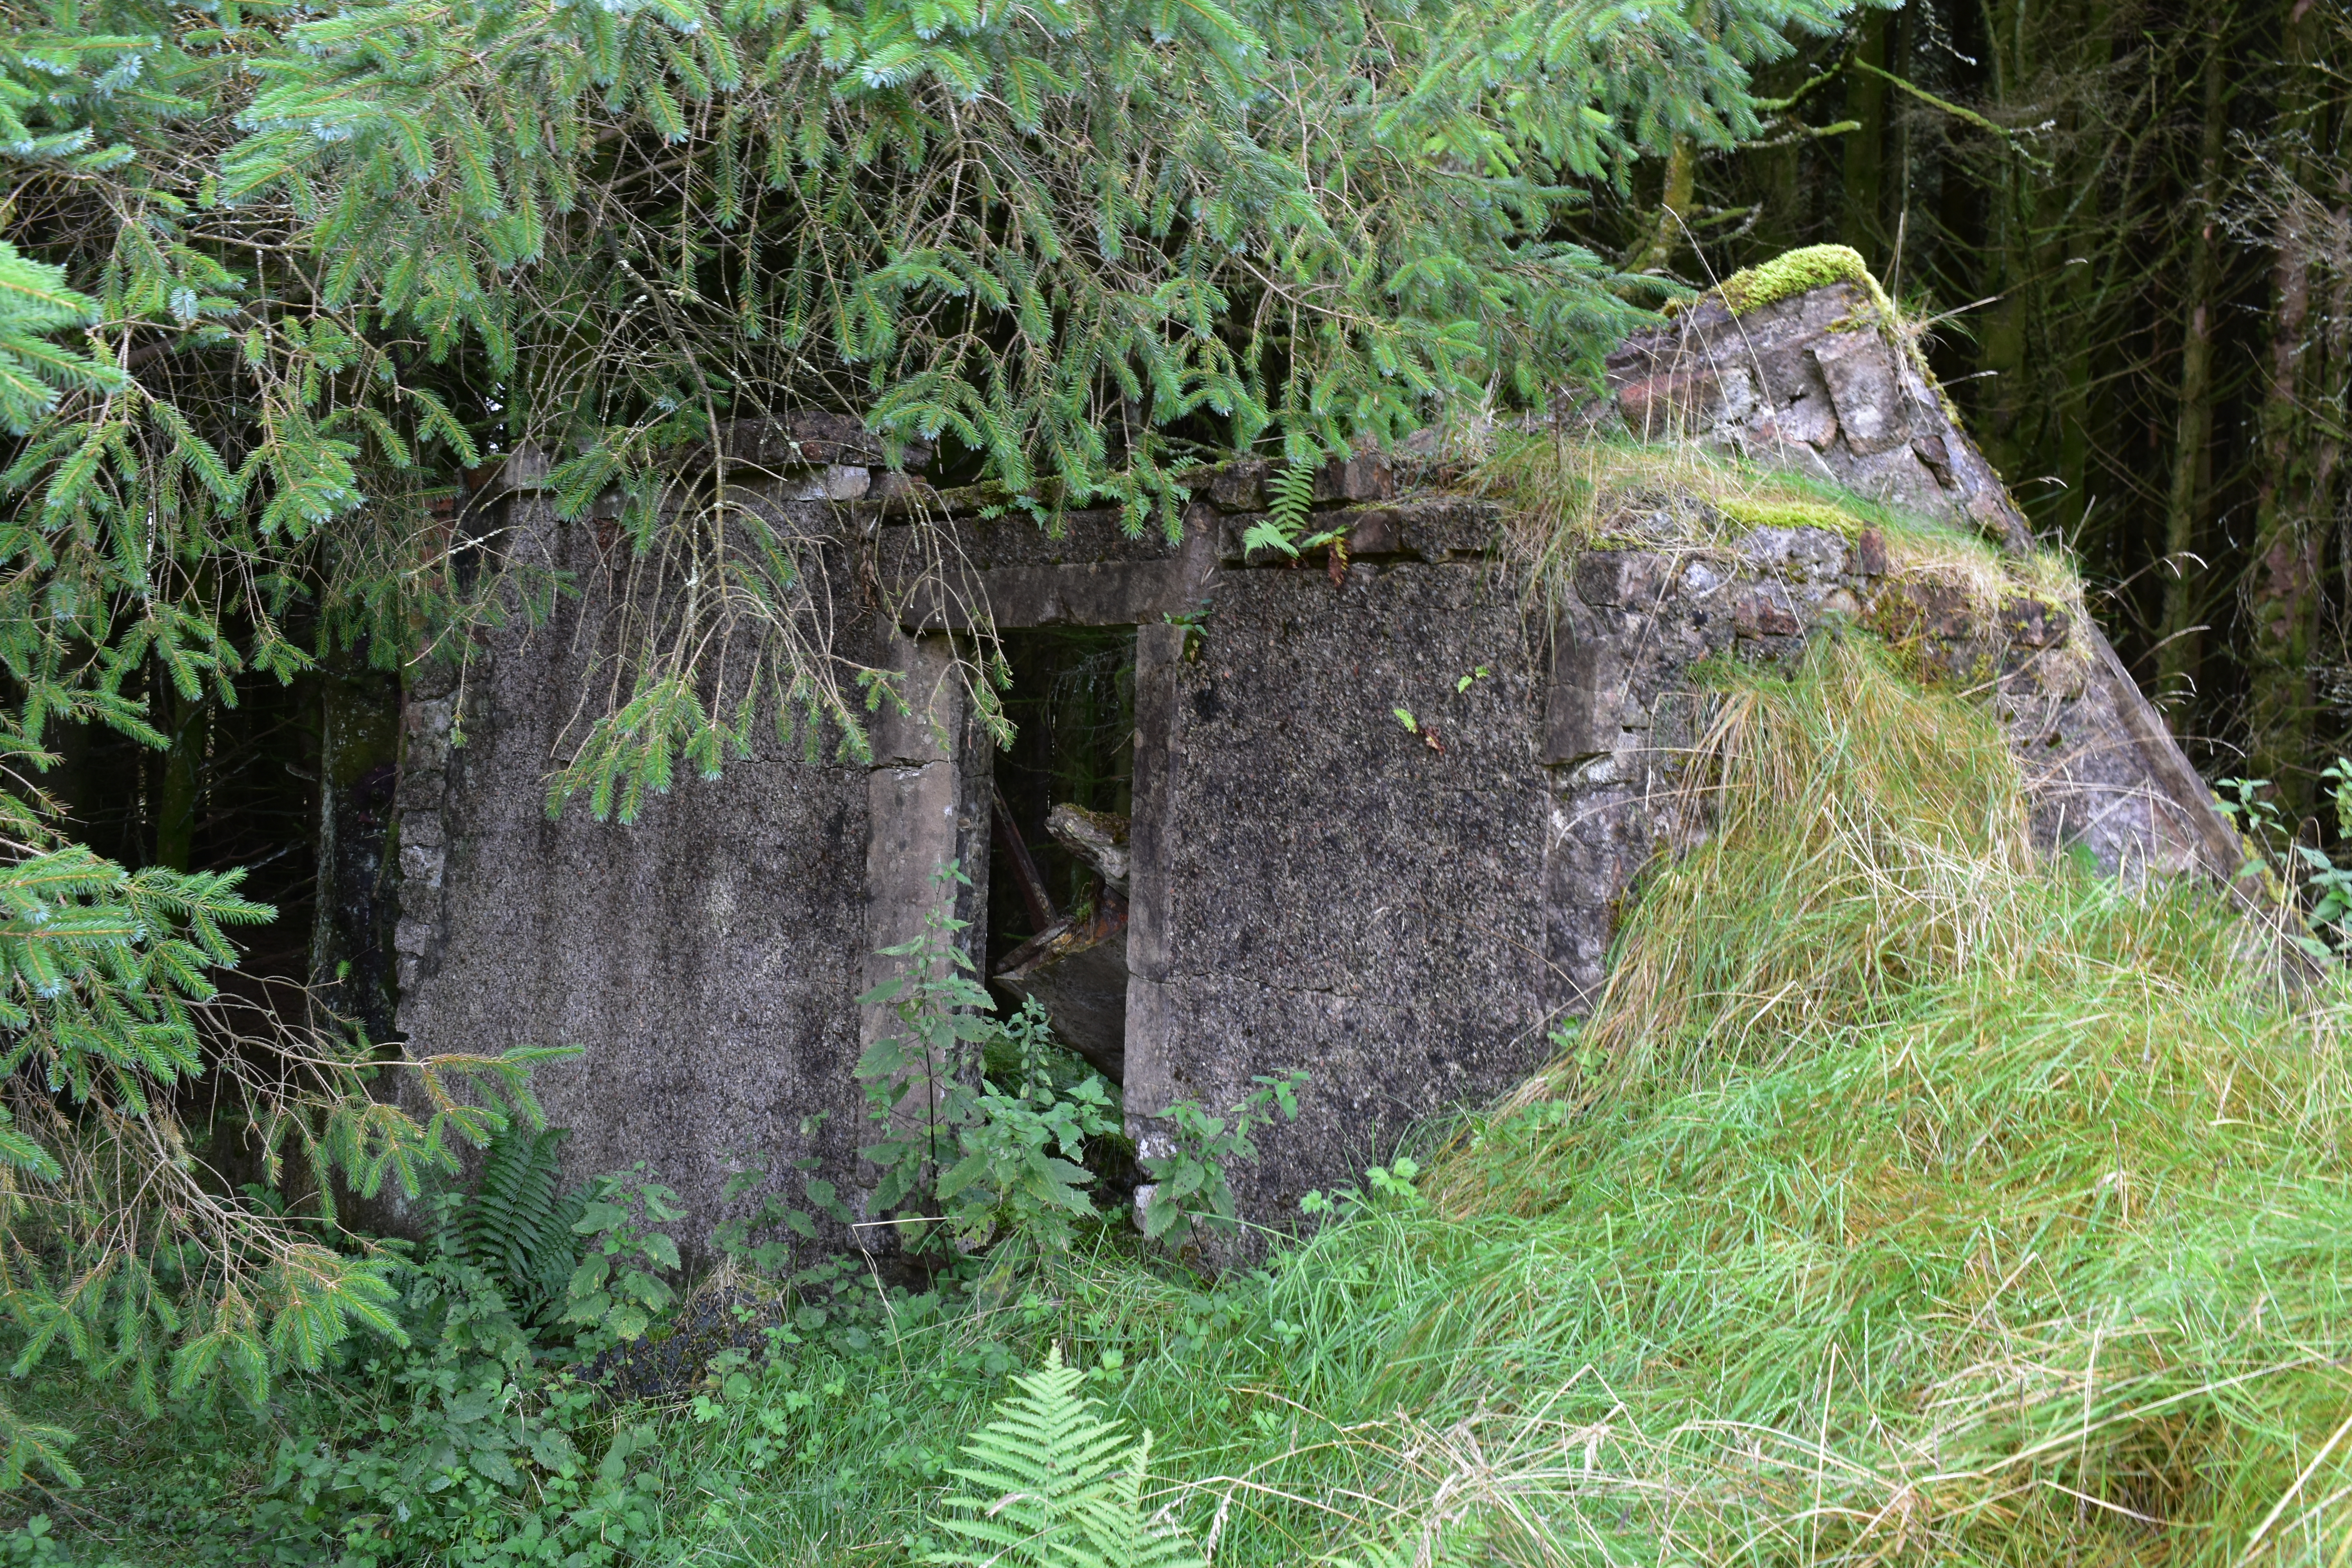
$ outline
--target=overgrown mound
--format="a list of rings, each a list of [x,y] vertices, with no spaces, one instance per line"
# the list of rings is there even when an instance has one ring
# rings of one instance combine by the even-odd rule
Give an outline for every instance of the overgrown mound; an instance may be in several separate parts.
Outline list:
[[[1442,1161],[1424,1191],[1459,1230],[1394,1238],[1446,1251],[1412,1338],[1425,1355],[1444,1345],[1486,1410],[1511,1409],[1507,1452],[1550,1472],[1538,1535],[1580,1560],[1613,1549],[1715,1562],[2337,1562],[2352,1550],[2352,1304],[2347,1301],[2352,1109],[2340,989],[2289,997],[2231,911],[2192,886],[2130,888],[2035,861],[2015,762],[1978,706],[1912,686],[1860,638],[1825,645],[1793,679],[1729,673],[1694,771],[1711,833],[1654,876],[1630,919],[1607,993],[1573,1049]],[[1572,1482],[1557,1471],[1562,1444],[1583,1468]]]

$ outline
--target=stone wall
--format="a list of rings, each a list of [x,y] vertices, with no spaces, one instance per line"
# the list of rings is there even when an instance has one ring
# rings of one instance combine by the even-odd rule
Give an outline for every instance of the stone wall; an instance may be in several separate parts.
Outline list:
[[[1723,301],[1739,295],[1738,278],[1659,330],[1632,339],[1607,360],[1607,393],[1570,416],[1589,428],[1612,426],[1647,439],[1679,439],[1824,481],[1917,517],[1979,532],[2018,559],[2033,544],[2027,521],[1926,372],[1924,362],[1873,288],[1843,281],[1735,312]],[[2240,844],[2158,716],[2090,618],[2021,588],[2007,605],[1976,606],[1965,584],[1946,577],[1912,577],[1878,613],[1879,630],[1919,642],[1948,672],[1979,668],[1997,688],[2001,711],[2035,792],[2036,823],[2046,843],[2080,843],[2108,870],[2197,870],[2227,882],[2244,860]]]
[[[1759,461],[1814,474],[1846,489],[1899,506],[1914,515],[1981,530],[2017,552],[2031,545],[2030,531],[1999,477],[1957,424],[1955,413],[1869,289],[1842,281],[1734,312],[1718,294],[1705,296],[1668,326],[1632,339],[1607,361],[1611,409],[1643,440],[1687,440],[1727,448]]]
[[[585,1052],[541,1079],[551,1117],[576,1129],[568,1157],[583,1173],[650,1160],[708,1226],[735,1152],[806,1161],[854,1190],[861,1120],[852,1065],[886,1021],[854,998],[888,971],[870,955],[919,925],[942,859],[984,872],[990,760],[948,666],[978,624],[1135,626],[1138,668],[1124,1085],[1131,1133],[1150,1151],[1180,1098],[1222,1111],[1264,1074],[1308,1070],[1298,1125],[1261,1140],[1267,1157],[1237,1184],[1249,1219],[1286,1226],[1306,1189],[1348,1183],[1416,1122],[1502,1092],[1549,1054],[1547,1026],[1591,1005],[1625,892],[1674,818],[1675,766],[1696,720],[1690,665],[1707,656],[1790,659],[1830,626],[1879,634],[1998,704],[2032,784],[2038,831],[2125,874],[2235,869],[2202,789],[2080,608],[2020,568],[1990,584],[1907,556],[1874,530],[1738,525],[1694,497],[1667,497],[1576,559],[1561,602],[1531,600],[1502,551],[1496,505],[1423,488],[1369,456],[1322,471],[1317,527],[1347,530],[1346,563],[1244,553],[1240,537],[1267,504],[1262,464],[1199,473],[1180,541],[1124,535],[1110,513],[1071,514],[1049,533],[982,491],[928,493],[846,462],[840,444],[769,484],[772,505],[837,508],[841,635],[910,672],[925,713],[880,729],[871,767],[764,755],[662,798],[631,828],[544,816],[544,783],[598,628],[596,534],[520,503],[522,531],[590,588],[587,604],[536,633],[502,636],[460,694],[416,686],[403,793],[402,1026],[419,1047],[577,1043]],[[1675,419],[1753,457],[1802,462],[2016,545],[2023,525],[1907,356],[1833,289],[1759,321],[1700,314],[1613,362],[1610,420]],[[1870,385],[1901,400],[1899,420],[1862,402]],[[468,743],[449,752],[442,736],[461,712]]]

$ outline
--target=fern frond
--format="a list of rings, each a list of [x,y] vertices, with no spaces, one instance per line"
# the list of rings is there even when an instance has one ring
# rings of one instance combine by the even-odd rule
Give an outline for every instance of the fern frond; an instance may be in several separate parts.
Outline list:
[[[515,1121],[491,1139],[476,1189],[456,1212],[446,1240],[457,1256],[484,1269],[519,1321],[543,1321],[562,1300],[564,1289],[579,1262],[579,1239],[572,1230],[590,1197],[585,1184],[562,1191],[561,1146],[568,1130],[552,1127],[534,1133]]]
[[[958,1515],[940,1521],[943,1528],[978,1550],[933,1553],[927,1562],[960,1568],[1020,1564],[1039,1568],[1201,1568],[1202,1560],[1180,1528],[1168,1520],[1144,1518],[1139,1499],[1149,1460],[1150,1435],[1132,1442],[1124,1426],[1094,1414],[1099,1402],[1076,1396],[1084,1373],[1064,1363],[1057,1344],[1041,1372],[1013,1379],[1023,1393],[1000,1404],[996,1418],[968,1440],[962,1452],[969,1462],[950,1471],[979,1490],[943,1500]]]

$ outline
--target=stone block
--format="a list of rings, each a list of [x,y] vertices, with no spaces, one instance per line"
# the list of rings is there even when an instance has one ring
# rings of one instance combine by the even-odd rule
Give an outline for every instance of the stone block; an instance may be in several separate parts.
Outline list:
[[[1619,715],[1626,697],[1626,668],[1619,647],[1592,618],[1566,613],[1555,623],[1549,674],[1546,693],[1540,760],[1548,765],[1576,764],[1614,751],[1621,741]]]
[[[1680,439],[1712,426],[1721,400],[1718,380],[1713,372],[1667,368],[1627,383],[1616,391],[1617,408],[1630,429],[1642,440]]]
[[[395,805],[402,810],[438,811],[444,801],[446,774],[438,768],[419,768],[404,765],[395,790]]]
[[[553,466],[544,449],[535,444],[526,443],[519,447],[509,456],[500,470],[500,485],[508,490],[536,490],[546,487]]]
[[[1733,618],[1738,636],[1747,638],[1792,637],[1803,628],[1801,622],[1776,586],[1751,587],[1739,593],[1733,601]]]
[[[2004,604],[2000,616],[2001,630],[2013,647],[2040,650],[2063,645],[2066,640],[2071,618],[2056,606],[2033,596],[2012,598]]]
[[[445,858],[444,850],[439,847],[404,842],[399,849],[399,866],[403,879],[411,883],[420,883],[428,889],[441,887]]]
[[[1264,512],[1271,501],[1266,487],[1269,465],[1254,459],[1242,459],[1224,465],[1212,479],[1209,491],[1212,503],[1220,510],[1230,512]]]
[[[1586,605],[1598,607],[1653,608],[1661,601],[1672,574],[1667,559],[1654,552],[1643,551],[1587,551],[1576,559],[1573,574],[1578,595]]]
[[[1853,574],[1866,578],[1884,577],[1888,570],[1889,563],[1884,533],[1874,527],[1863,529],[1853,545],[1847,569]]]
[[[411,730],[405,741],[403,754],[404,765],[421,773],[436,773],[446,769],[451,751],[449,731],[445,727],[418,727]]]
[[[1823,529],[1809,527],[1790,528],[1766,527],[1756,529],[1738,542],[1737,548],[1744,559],[1757,568],[1789,583],[1827,583],[1843,574],[1848,549],[1842,536]]]
[[[1914,455],[1930,472],[1943,489],[1950,490],[1958,486],[1948,447],[1941,433],[1931,428],[1913,436],[1911,446]]]
[[[455,699],[448,696],[427,700],[412,691],[412,699],[403,706],[403,725],[411,736],[431,733],[446,734],[450,728],[455,710]]]
[[[866,498],[872,485],[872,471],[865,466],[835,463],[787,485],[785,500],[805,501],[851,502]]]
[[[883,666],[892,673],[895,700],[886,696],[868,720],[868,739],[876,765],[915,765],[949,760],[958,743],[962,719],[961,675],[957,671],[954,648],[946,636],[891,637]]]
[[[453,661],[436,657],[414,660],[407,667],[408,697],[415,702],[447,697],[457,689],[460,675],[459,667]],[[477,673],[488,675],[488,657],[477,651],[470,663]]]
[[[1394,473],[1389,460],[1383,454],[1369,452],[1325,463],[1315,474],[1313,495],[1317,503],[1334,502],[1360,503],[1388,500],[1395,493]]]
[[[920,478],[902,472],[887,470],[872,476],[869,499],[879,502],[897,503],[903,507],[918,507],[928,503],[936,505],[939,492]]]
[[[1846,446],[1859,457],[1888,450],[1909,441],[1910,425],[1907,399],[1895,369],[1892,348],[1876,331],[1830,332],[1812,343],[1810,352],[1828,389]]]

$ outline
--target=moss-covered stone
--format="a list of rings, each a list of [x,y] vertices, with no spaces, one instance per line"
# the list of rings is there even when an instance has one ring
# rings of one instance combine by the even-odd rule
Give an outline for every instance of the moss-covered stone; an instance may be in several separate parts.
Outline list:
[[[1736,498],[1718,498],[1713,502],[1717,510],[1730,522],[1751,528],[1814,528],[1834,532],[1851,540],[1869,525],[1865,520],[1835,506],[1813,501],[1754,500]]]
[[[1822,245],[1798,248],[1756,267],[1740,271],[1721,284],[1718,293],[1727,308],[1736,316],[1817,289],[1843,282],[1862,289],[1885,313],[1891,317],[1892,305],[1858,251],[1842,245]]]

